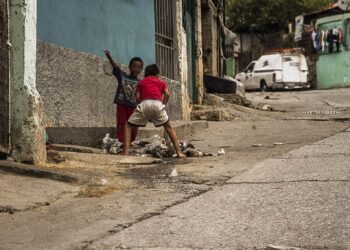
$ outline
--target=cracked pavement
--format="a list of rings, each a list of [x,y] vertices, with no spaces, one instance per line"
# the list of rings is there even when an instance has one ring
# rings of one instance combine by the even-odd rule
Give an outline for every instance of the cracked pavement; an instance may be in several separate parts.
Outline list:
[[[180,160],[164,160],[162,164],[114,166],[87,166],[100,177],[108,176],[108,185],[92,187],[5,174],[0,177],[8,180],[0,184],[5,187],[0,192],[0,207],[10,206],[15,209],[12,214],[5,209],[0,215],[0,249],[215,249],[265,249],[271,245],[286,246],[305,249],[349,249],[349,216],[350,140],[349,121],[295,119],[295,114],[303,110],[299,104],[317,100],[312,105],[321,109],[320,94],[325,101],[327,92],[300,92],[268,92],[289,97],[297,94],[298,98],[285,98],[286,113],[257,111],[252,119],[227,122],[211,122],[208,129],[197,133],[188,140],[204,151],[215,153],[223,147],[227,153],[223,156]],[[102,189],[103,195],[84,195],[93,188]],[[179,175],[176,179],[166,177],[175,166]],[[18,198],[18,204],[9,198],[3,199],[9,192]],[[346,96],[350,93],[345,92],[338,99],[348,103]],[[334,101],[333,89],[330,93],[330,99]],[[280,100],[268,100],[273,102],[279,106]],[[263,147],[252,147],[259,143]],[[294,112],[293,107],[299,110]]]
[[[337,145],[339,136],[349,143],[343,146],[350,154],[350,133],[346,132],[326,139],[316,144],[306,146],[288,153],[288,159],[268,159],[257,164],[250,170],[229,180],[224,185],[182,204],[172,207],[163,214],[151,218],[126,229],[119,233],[99,240],[90,245],[87,249],[101,249],[128,248],[135,249],[143,247],[153,248],[220,249],[263,249],[269,245],[282,245],[308,249],[350,249],[350,155],[344,156],[342,148],[334,149],[332,145]],[[315,153],[320,146],[326,144],[335,157],[326,160]],[[310,161],[300,161],[300,151]]]

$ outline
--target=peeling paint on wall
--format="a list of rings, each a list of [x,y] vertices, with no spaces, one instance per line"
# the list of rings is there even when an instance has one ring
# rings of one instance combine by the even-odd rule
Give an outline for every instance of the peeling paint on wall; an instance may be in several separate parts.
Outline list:
[[[42,122],[43,108],[40,96],[36,89],[36,0],[12,0],[10,7],[10,35],[12,47],[11,54],[11,86],[10,90],[11,96],[11,129],[12,157],[16,160],[21,162],[36,163],[41,163],[46,161],[46,147],[44,137],[45,130]]]

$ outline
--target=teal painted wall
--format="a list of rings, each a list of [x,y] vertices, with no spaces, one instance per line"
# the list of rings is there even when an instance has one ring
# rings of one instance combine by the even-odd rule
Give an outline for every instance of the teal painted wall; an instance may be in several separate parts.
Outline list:
[[[50,43],[56,44],[61,46],[95,54],[103,57],[102,48],[108,48],[117,61],[124,64],[128,64],[131,57],[138,56],[142,58],[146,64],[155,63],[155,33],[154,0],[38,0],[38,39]]]
[[[350,51],[344,51],[346,52],[335,53],[333,54],[323,55],[319,57],[319,61],[317,63],[317,89],[323,89],[341,87],[350,87]]]
[[[323,89],[341,87],[350,87],[350,14],[344,14],[335,16],[318,19],[316,25],[321,30],[325,30],[335,28],[341,28],[344,32],[344,40],[340,48],[340,52],[327,53],[327,49],[323,52],[319,52],[319,59],[317,63],[317,89]]]

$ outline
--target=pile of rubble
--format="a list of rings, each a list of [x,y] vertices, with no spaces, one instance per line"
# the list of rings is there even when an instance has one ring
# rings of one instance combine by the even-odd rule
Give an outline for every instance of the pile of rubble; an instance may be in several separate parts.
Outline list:
[[[249,100],[245,97],[234,94],[209,94],[205,93],[203,97],[203,105],[193,105],[193,109],[191,113],[191,120],[223,121],[242,120],[251,120],[262,115],[266,116],[266,113],[262,114],[257,110],[269,111],[273,111],[273,108],[269,105],[261,103],[257,104],[254,104]]]
[[[147,157],[165,158],[176,157],[175,151],[172,145],[167,142],[164,138],[162,138],[158,135],[154,135],[154,136],[137,141],[132,142],[132,146],[129,152],[131,155]],[[197,149],[192,143],[188,143],[185,141],[180,141],[179,145],[182,152],[188,157],[194,157],[213,156],[226,154],[222,148],[217,154],[205,153]],[[114,154],[118,154],[122,153],[124,145],[117,139],[111,138],[109,134],[105,134],[107,135],[103,139],[103,149],[104,153]]]

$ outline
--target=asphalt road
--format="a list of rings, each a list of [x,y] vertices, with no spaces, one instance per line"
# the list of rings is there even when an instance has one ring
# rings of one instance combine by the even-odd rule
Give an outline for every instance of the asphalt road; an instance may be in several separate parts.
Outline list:
[[[140,248],[144,247],[164,249],[170,248],[205,249],[264,249],[270,246],[282,246],[291,248],[314,249],[350,249],[350,132],[345,132],[310,145],[305,146],[276,158],[271,158],[254,165],[252,169],[227,181],[226,184],[189,201],[166,210],[163,214],[137,224],[117,234],[98,240],[88,249],[101,249],[115,247]]]
[[[248,97],[258,104],[267,104],[282,112],[253,111],[247,112],[244,118],[228,122],[211,122],[209,128],[186,139],[205,152],[214,153],[223,148],[227,154],[220,156],[174,160],[164,160],[162,164],[113,166],[109,165],[88,164],[90,170],[95,166],[96,175],[107,183],[81,185],[62,183],[46,179],[32,181],[29,177],[1,174],[3,187],[0,191],[0,249],[116,249],[120,248],[141,249],[266,249],[270,245],[288,246],[309,249],[349,249],[349,216],[349,178],[350,132],[345,132],[350,126],[348,116],[350,109],[350,89],[324,91],[290,91],[266,93],[247,93]],[[169,178],[169,173],[176,167],[179,177]],[[84,163],[79,162],[78,168],[84,168]],[[309,111],[332,111],[338,112],[310,112]]]

